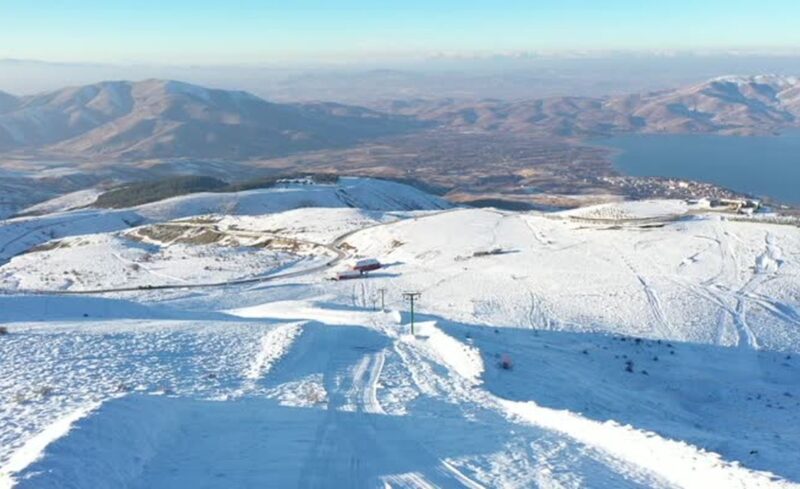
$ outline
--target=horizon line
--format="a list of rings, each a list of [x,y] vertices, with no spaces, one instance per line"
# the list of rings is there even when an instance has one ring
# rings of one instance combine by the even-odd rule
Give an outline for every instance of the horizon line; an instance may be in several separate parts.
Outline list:
[[[257,68],[281,68],[305,66],[326,67],[335,67],[390,63],[464,62],[513,61],[586,60],[651,57],[666,58],[689,58],[726,57],[733,58],[762,57],[767,58],[800,57],[800,46],[786,46],[773,48],[644,49],[575,49],[553,50],[518,50],[471,52],[454,52],[443,51],[396,53],[363,53],[320,58],[311,56],[306,57],[266,59],[260,60],[224,62],[213,60],[206,62],[155,61],[133,59],[122,61],[79,59],[61,59],[29,58],[9,56],[0,57],[0,63],[24,63],[48,65],[103,67],[146,67],[201,68],[226,67]]]

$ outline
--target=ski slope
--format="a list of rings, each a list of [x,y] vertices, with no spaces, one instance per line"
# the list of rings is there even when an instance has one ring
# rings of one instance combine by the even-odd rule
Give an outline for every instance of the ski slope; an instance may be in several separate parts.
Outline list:
[[[646,223],[613,224],[606,221],[591,223],[568,216],[514,213],[467,209],[365,230],[348,240],[359,255],[381,257],[398,277],[393,287],[423,291],[426,309],[437,314],[465,322],[526,328],[618,333],[627,335],[731,346],[797,351],[800,339],[798,250],[800,239],[797,227],[730,221],[719,215],[693,216],[654,224],[649,216]],[[489,250],[500,250],[496,255],[473,256]]]
[[[144,488],[205,487],[800,487],[800,273],[800,228],[736,220],[674,200],[625,203],[562,213],[519,213],[482,209],[448,209],[432,200],[412,208],[386,199],[365,210],[347,205],[285,208],[264,200],[285,198],[277,191],[238,215],[180,202],[182,210],[153,214],[136,226],[54,238],[44,249],[14,256],[1,269],[0,322],[10,331],[0,339],[0,488],[121,487]],[[225,285],[224,281],[298,260],[325,261],[325,247],[287,253],[252,246],[261,235],[335,245],[351,259],[378,258],[386,267],[362,280],[331,282],[325,269],[269,282]],[[54,281],[66,269],[92,275],[92,285],[217,280],[215,287],[118,292],[94,297],[59,296],[81,286]],[[155,224],[186,225],[186,221],[229,233],[219,242],[200,244],[131,240],[130,235]],[[112,267],[115,254],[136,262],[136,252],[152,246],[151,271]],[[401,292],[420,291],[414,335]],[[63,218],[58,214],[35,218],[19,232]],[[50,290],[48,295],[24,293],[33,286]],[[202,268],[227,259],[228,269]],[[514,361],[511,370],[500,367],[504,357]],[[378,310],[382,288],[387,309]]]

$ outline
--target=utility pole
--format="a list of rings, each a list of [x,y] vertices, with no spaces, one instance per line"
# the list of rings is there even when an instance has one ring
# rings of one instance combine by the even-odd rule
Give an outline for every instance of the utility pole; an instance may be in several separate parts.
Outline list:
[[[383,287],[378,289],[381,299],[381,311],[385,311],[385,294],[387,290],[385,287]]]
[[[415,334],[414,329],[414,305],[416,300],[420,298],[421,293],[417,292],[403,292],[403,298],[410,302],[411,327],[411,334],[413,335]]]

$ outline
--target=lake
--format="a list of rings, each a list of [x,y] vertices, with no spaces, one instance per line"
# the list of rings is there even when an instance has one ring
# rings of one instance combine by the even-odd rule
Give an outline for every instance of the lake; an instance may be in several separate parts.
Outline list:
[[[622,173],[634,176],[655,176],[703,181],[757,196],[766,197],[789,204],[800,205],[800,131],[793,131],[777,136],[662,135],[624,135],[602,140],[599,144],[619,150],[614,160],[614,167]]]

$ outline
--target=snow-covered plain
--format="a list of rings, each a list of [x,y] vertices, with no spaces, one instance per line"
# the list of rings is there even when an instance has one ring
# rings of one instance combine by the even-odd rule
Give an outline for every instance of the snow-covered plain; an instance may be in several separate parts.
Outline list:
[[[122,211],[79,210],[0,224],[7,262],[0,269],[0,322],[10,333],[0,337],[0,487],[165,487],[799,487],[800,478],[800,228],[734,220],[677,202],[622,203],[564,213],[517,213],[483,209],[450,209],[442,202],[396,184],[354,179],[343,183],[349,198],[340,199],[337,186],[226,195],[190,196]],[[334,270],[357,258],[376,257],[387,266],[362,280],[333,282],[324,266],[336,252],[344,255]],[[155,225],[218,231],[224,238],[201,243],[152,230]],[[172,288],[75,296],[62,293],[163,284]],[[404,291],[420,291],[414,335]],[[269,281],[223,284],[277,270],[294,272]],[[261,238],[275,240],[271,246],[255,246]],[[378,311],[382,288],[387,310]],[[182,288],[200,282],[216,286]],[[277,242],[299,245],[277,249]]]

